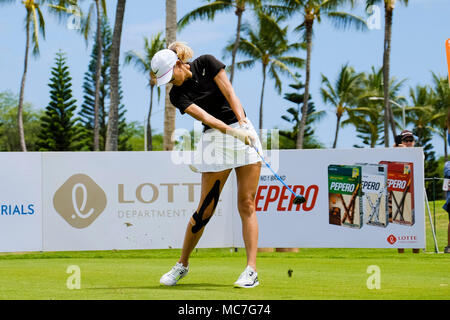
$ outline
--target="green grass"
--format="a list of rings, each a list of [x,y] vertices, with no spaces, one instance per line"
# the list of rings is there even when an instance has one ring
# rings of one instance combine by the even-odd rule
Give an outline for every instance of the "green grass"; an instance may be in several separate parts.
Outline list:
[[[95,251],[87,252],[55,252],[12,254],[0,254],[0,299],[137,299],[192,300],[207,299],[246,300],[272,299],[276,300],[311,299],[435,299],[448,300],[450,296],[450,281],[448,275],[450,268],[450,254],[434,254],[434,243],[430,232],[427,214],[427,251],[416,255],[406,249],[404,254],[398,254],[396,249],[302,249],[297,253],[258,253],[258,271],[261,285],[253,289],[236,289],[231,286],[245,266],[245,253],[242,248],[235,252],[229,248],[195,250],[191,257],[191,273],[175,287],[164,287],[159,285],[159,277],[167,271],[179,257],[180,249],[164,250]],[[443,203],[439,200],[436,204],[436,220],[440,252],[446,246],[448,215],[441,208]],[[65,284],[70,274],[65,272],[70,265],[78,265],[81,271],[81,289],[69,290]],[[371,265],[377,265],[381,271],[381,288],[369,290],[366,284],[369,275],[366,268]],[[288,276],[289,269],[293,271],[292,276]],[[429,205],[433,211],[433,203]]]

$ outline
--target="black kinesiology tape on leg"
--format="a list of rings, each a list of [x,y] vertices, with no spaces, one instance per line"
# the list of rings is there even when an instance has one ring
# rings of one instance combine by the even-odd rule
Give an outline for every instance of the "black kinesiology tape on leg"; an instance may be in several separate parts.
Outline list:
[[[192,233],[196,233],[202,229],[209,221],[218,203],[219,198],[220,194],[220,180],[217,180],[209,193],[207,194],[199,211],[194,213],[192,217],[196,223],[192,227]],[[212,211],[210,217],[203,220],[203,215],[206,209],[214,200]]]

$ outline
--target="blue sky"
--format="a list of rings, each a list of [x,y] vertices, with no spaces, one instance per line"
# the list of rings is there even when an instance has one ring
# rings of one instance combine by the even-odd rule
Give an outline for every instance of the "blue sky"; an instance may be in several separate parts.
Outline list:
[[[410,0],[407,8],[398,2],[395,10],[392,40],[391,65],[391,75],[399,79],[407,79],[401,94],[408,96],[409,86],[431,84],[431,71],[446,76],[447,70],[444,46],[446,39],[450,38],[450,0]],[[331,147],[334,138],[335,116],[331,107],[324,104],[319,94],[321,73],[334,81],[341,66],[348,63],[358,71],[369,71],[372,66],[379,68],[382,64],[384,29],[384,15],[381,7],[381,28],[363,32],[351,30],[337,30],[325,19],[315,26],[311,68],[311,93],[317,109],[327,111],[326,117],[316,126],[316,136],[327,147]],[[61,49],[66,52],[72,78],[73,92],[79,107],[82,103],[82,89],[83,77],[89,63],[92,44],[87,45],[78,33],[66,27],[66,22],[60,23],[44,11],[47,21],[45,40],[41,39],[41,52],[39,57],[30,59],[25,95],[25,100],[31,103],[35,109],[45,108],[49,102],[48,84],[51,68],[54,64],[55,53]],[[127,120],[144,122],[149,104],[149,90],[146,77],[131,66],[123,67],[123,53],[129,50],[142,51],[144,36],[150,37],[165,29],[165,0],[127,0],[121,48],[121,71],[125,105],[127,109]],[[0,6],[0,91],[9,90],[18,94],[22,74],[25,42],[24,22],[25,10],[18,3]],[[195,56],[207,53],[214,55],[229,65],[231,58],[223,55],[223,47],[234,37],[237,19],[233,12],[217,15],[214,23],[206,21],[195,22],[177,34],[178,40],[187,42],[194,50]],[[262,81],[261,68],[257,63],[253,69],[237,71],[233,85],[250,119],[257,125]],[[288,85],[293,82],[285,77],[283,84],[283,93],[278,95],[271,80],[267,80],[264,101],[264,128],[289,128],[281,116],[291,104],[282,98],[284,93],[291,91]],[[356,143],[361,144],[353,128],[347,127],[340,131],[338,148],[350,148]],[[164,98],[155,105],[152,125],[156,132],[163,132],[163,114]],[[186,13],[205,2],[197,0],[178,0],[177,14],[179,19]],[[176,127],[191,130],[194,122],[188,115],[182,116],[177,110]],[[298,16],[287,21],[292,41],[296,41],[299,36],[291,31],[298,23]],[[110,20],[113,26],[116,1],[107,0]],[[443,155],[443,142],[436,137],[433,141],[437,155]],[[362,5],[351,11],[361,16],[368,17]],[[244,14],[244,20],[251,21],[252,15],[248,10]],[[299,56],[306,58],[305,52],[299,52]],[[84,1],[86,6],[91,1]]]

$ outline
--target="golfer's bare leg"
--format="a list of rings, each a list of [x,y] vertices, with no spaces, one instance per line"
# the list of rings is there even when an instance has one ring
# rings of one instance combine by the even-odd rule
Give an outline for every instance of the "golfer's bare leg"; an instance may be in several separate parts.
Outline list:
[[[254,202],[259,180],[261,167],[261,162],[257,163],[235,168],[237,180],[238,192],[238,209],[241,217],[243,237],[247,256],[247,265],[251,266],[256,271],[256,261],[258,242],[258,223],[255,210],[255,204]]]
[[[219,197],[225,183],[231,171],[231,169],[219,172],[212,172],[202,173],[201,195],[199,204],[196,212],[198,213],[203,207],[204,211],[201,218],[204,220],[210,218],[214,212],[214,201],[210,201],[209,205],[204,203],[204,202],[212,197]],[[199,230],[193,233],[193,228],[198,222],[191,217],[190,221],[188,223],[183,244],[181,255],[179,262],[187,268],[190,254],[196,246],[201,237],[204,230],[204,226]],[[217,181],[220,183],[218,190],[215,188]],[[218,194],[211,194],[217,192],[218,191]]]

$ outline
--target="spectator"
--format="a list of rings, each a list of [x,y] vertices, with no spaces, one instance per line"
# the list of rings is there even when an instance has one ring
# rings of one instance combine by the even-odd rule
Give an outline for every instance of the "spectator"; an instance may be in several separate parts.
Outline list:
[[[415,140],[414,136],[412,132],[408,130],[403,130],[400,135],[396,136],[395,141],[394,147],[414,147],[415,145]]]
[[[448,237],[447,245],[444,250],[444,253],[450,253],[450,190],[447,190],[446,195],[446,201],[443,207],[443,209],[447,211],[449,215],[448,233],[447,237]],[[450,110],[448,111],[446,125],[447,123],[447,140],[449,147],[450,145]],[[449,179],[450,179],[450,161],[445,162],[444,171],[444,178]],[[450,185],[450,183],[447,182],[447,185]]]
[[[394,147],[414,147],[415,145],[415,140],[414,136],[412,132],[408,130],[403,130],[399,135],[395,137],[395,142]],[[412,251],[414,253],[419,253],[420,249],[413,248]],[[398,253],[404,253],[404,249],[402,248],[398,248]]]
[[[450,253],[450,190],[447,190],[446,195],[446,201],[443,207],[444,211],[445,209],[449,215],[448,234],[448,238],[447,245],[444,250],[444,253]],[[445,162],[444,171],[444,178],[449,179],[450,179],[450,161]],[[450,127],[448,124],[448,140],[447,140],[450,147]],[[449,185],[448,181],[446,185]]]

